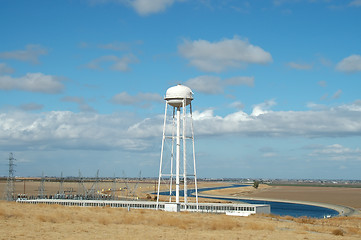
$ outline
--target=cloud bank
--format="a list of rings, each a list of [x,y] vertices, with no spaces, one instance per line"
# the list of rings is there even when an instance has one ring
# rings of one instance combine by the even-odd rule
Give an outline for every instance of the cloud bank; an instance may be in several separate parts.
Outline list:
[[[119,149],[128,150],[142,150],[150,146],[152,143],[146,140],[146,135],[141,139],[129,129],[134,122],[139,122],[133,117],[125,114],[119,115],[102,115],[94,113],[75,113],[67,111],[54,111],[50,112],[37,114],[33,113],[17,112],[9,114],[4,113],[0,115],[0,144],[2,149],[14,149],[18,148],[24,150],[38,150],[69,149],[94,150],[115,150]]]
[[[159,115],[149,118],[141,119],[133,115],[125,114],[119,114],[77,113],[66,111],[53,111],[44,113],[17,112],[0,114],[0,148],[5,149],[11,148],[32,149],[85,149],[112,150],[121,149],[130,151],[151,149],[159,145],[162,133],[163,116]],[[271,107],[276,103],[272,100],[254,106],[252,113],[248,114],[242,111],[237,111],[224,116],[217,116],[213,110],[197,111],[193,112],[194,127],[197,138],[233,135],[245,137],[290,137],[294,136],[306,138],[327,138],[357,136],[361,136],[361,100],[357,101],[351,104],[330,108],[318,111],[314,110],[304,111],[271,111]]]

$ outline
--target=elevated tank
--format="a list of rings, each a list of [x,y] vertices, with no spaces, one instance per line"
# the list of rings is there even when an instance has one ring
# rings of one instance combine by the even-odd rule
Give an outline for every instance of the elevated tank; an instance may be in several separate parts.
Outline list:
[[[182,107],[183,105],[183,100],[186,99],[186,106],[190,104],[193,99],[193,94],[192,90],[189,87],[179,84],[176,86],[171,87],[166,91],[166,95],[164,99],[166,100],[168,104],[174,107]]]

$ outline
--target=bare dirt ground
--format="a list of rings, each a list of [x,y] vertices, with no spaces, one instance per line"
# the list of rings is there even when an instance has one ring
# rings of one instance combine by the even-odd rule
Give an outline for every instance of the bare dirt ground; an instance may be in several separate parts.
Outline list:
[[[211,195],[232,196],[236,197],[240,196],[244,196],[249,194],[262,192],[264,191],[273,189],[273,187],[264,184],[260,184],[257,190],[252,185],[244,187],[231,188],[219,189],[201,192],[204,194]]]
[[[259,215],[247,217],[237,217],[220,214],[177,213],[149,210],[132,210],[128,212],[126,209],[116,208],[81,207],[68,207],[56,205],[37,205],[19,204],[12,202],[0,201],[0,239],[112,239],[250,239],[254,240],[263,239],[287,240],[292,239],[361,239],[361,217],[338,217],[330,219],[316,219],[283,217]]]
[[[332,204],[348,206],[354,208],[361,210],[361,188],[353,188],[331,187],[302,187],[278,186],[273,188],[266,191],[259,192],[257,193],[255,192],[248,194],[248,196],[284,199],[304,201],[320,202]]]
[[[265,185],[261,185],[258,189],[251,187],[246,187],[225,189],[208,191],[203,194],[209,194],[239,197],[246,197],[270,199],[275,199],[293,201],[300,201],[315,202],[331,204],[337,205],[341,205],[361,210],[361,188],[330,187],[316,187],[294,186],[276,186],[274,187]]]

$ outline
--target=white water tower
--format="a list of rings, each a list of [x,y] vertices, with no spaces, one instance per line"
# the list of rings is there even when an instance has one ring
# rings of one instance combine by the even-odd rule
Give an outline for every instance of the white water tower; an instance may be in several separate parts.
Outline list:
[[[195,200],[198,210],[198,199],[195,154],[194,145],[194,133],[192,115],[192,108],[193,92],[189,87],[179,84],[179,85],[171,87],[166,91],[166,95],[164,99],[166,100],[161,151],[160,162],[157,197],[157,209],[158,206],[160,191],[165,192],[159,188],[161,188],[161,182],[169,186],[169,202],[177,204],[179,212],[181,202],[180,201],[180,194],[181,180],[183,180],[183,199],[184,209],[187,209],[188,197],[188,181],[194,183],[194,188]],[[192,159],[192,162],[187,163],[187,157]],[[174,190],[174,180],[175,182],[175,192]],[[175,194],[175,200],[173,199]]]

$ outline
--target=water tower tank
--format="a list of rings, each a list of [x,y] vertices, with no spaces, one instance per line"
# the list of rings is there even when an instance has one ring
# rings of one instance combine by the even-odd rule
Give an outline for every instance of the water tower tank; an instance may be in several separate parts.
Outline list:
[[[189,87],[182,85],[178,84],[180,85],[174,86],[169,88],[166,92],[165,100],[166,100],[168,104],[174,107],[182,107],[183,105],[183,100],[186,99],[186,106],[190,104],[190,103],[193,99],[193,93],[191,89]]]

